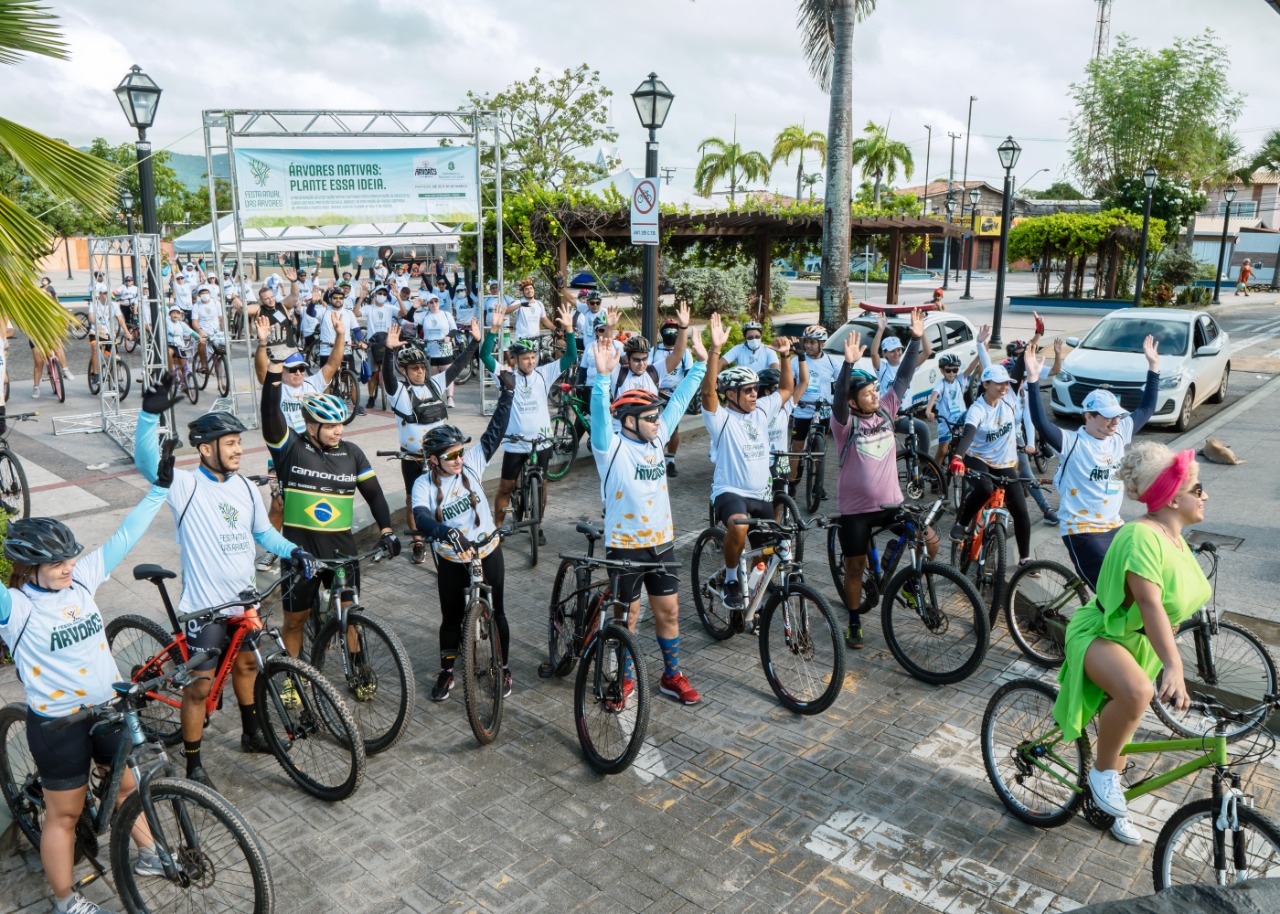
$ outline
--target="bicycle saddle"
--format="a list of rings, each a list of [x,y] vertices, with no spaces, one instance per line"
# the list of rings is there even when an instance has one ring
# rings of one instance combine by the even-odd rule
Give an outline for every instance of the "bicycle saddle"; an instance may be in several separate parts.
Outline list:
[[[166,579],[172,579],[177,577],[176,573],[155,564],[141,564],[134,567],[133,572],[134,579],[139,581],[146,580],[150,581],[154,584]]]
[[[594,541],[601,539],[603,536],[603,527],[584,521],[577,523],[575,529],[579,532],[587,536],[589,540]]]

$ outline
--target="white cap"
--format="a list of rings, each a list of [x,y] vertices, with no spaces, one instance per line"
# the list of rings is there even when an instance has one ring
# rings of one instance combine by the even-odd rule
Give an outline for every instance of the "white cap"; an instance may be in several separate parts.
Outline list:
[[[981,379],[982,384],[989,381],[999,384],[1002,383],[1008,383],[1012,380],[1003,365],[997,364],[993,364],[982,372]]]
[[[900,339],[895,336],[889,336],[882,341],[881,348],[881,352],[890,352],[904,347]]]
[[[1096,389],[1087,395],[1082,404],[1082,410],[1097,413],[1109,419],[1125,415],[1127,411],[1122,407],[1117,398],[1110,390]]]

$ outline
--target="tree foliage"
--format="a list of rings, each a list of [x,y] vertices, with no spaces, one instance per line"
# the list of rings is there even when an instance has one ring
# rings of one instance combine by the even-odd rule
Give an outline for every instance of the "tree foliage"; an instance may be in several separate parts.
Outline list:
[[[1081,200],[1086,199],[1085,195],[1069,182],[1060,180],[1054,182],[1042,190],[1031,190],[1018,192],[1031,199],[1060,200]]]
[[[876,0],[800,0],[797,4],[797,25],[802,35],[802,42],[810,72],[824,92],[831,93],[832,85],[835,43],[838,36],[837,22],[841,8],[851,8],[854,22],[861,22],[875,10]]]
[[[1152,217],[1161,219],[1169,226],[1185,228],[1195,214],[1205,209],[1208,202],[1207,195],[1196,191],[1186,184],[1161,176],[1152,190]],[[1146,189],[1141,176],[1131,176],[1120,181],[1116,189],[1103,200],[1103,209],[1122,209],[1140,215],[1144,212]]]
[[[1124,292],[1132,261],[1139,247],[1143,220],[1141,215],[1118,209],[1113,209],[1098,213],[1063,213],[1024,219],[1010,229],[1008,237],[1008,256],[1010,261],[1026,260],[1040,263],[1038,277],[1041,296],[1056,293],[1071,297],[1083,297],[1086,266],[1092,260],[1095,266],[1095,285],[1092,297],[1115,298]],[[1152,218],[1149,229],[1148,250],[1153,257],[1161,251],[1165,233],[1164,220]],[[1050,289],[1054,272],[1050,267],[1061,262],[1062,283],[1058,290]]]
[[[795,200],[802,200],[802,187],[806,180],[804,169],[804,152],[811,151],[825,159],[826,153],[826,136],[820,131],[807,131],[802,123],[786,126],[776,137],[769,162],[771,168],[793,157],[797,157],[796,187]]]
[[[715,137],[708,138],[699,145],[698,150],[701,157],[695,171],[694,184],[695,191],[703,196],[710,196],[716,184],[725,179],[729,181],[729,199],[731,204],[736,202],[736,192],[744,188],[738,180],[767,182],[771,170],[769,161],[762,153],[752,150],[744,150],[735,136],[731,142]]]
[[[851,145],[851,165],[860,166],[863,177],[870,176],[874,179],[874,199],[878,204],[882,183],[894,184],[900,167],[905,179],[910,179],[914,171],[914,164],[910,148],[905,142],[890,140],[887,129],[868,120],[861,138],[854,140]]]

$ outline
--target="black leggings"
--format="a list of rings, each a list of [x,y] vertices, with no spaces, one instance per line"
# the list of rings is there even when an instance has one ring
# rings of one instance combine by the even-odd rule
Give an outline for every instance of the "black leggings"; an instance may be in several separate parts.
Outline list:
[[[470,565],[439,558],[437,563],[438,571],[438,592],[442,618],[439,633],[441,664],[442,669],[452,669],[460,647],[463,620],[467,606],[468,591],[470,586]],[[500,639],[502,663],[506,665],[509,642],[509,629],[504,610],[504,563],[501,545],[481,561],[486,579],[491,588],[491,606]]]
[[[1020,561],[1030,556],[1030,519],[1022,485],[1005,486],[1006,506],[1012,517]],[[968,491],[957,518],[961,525],[968,526],[994,490],[994,485],[983,477],[966,477],[965,481]],[[1017,467],[993,468],[972,455],[965,455],[964,462],[969,469],[1000,477],[1018,478]]]

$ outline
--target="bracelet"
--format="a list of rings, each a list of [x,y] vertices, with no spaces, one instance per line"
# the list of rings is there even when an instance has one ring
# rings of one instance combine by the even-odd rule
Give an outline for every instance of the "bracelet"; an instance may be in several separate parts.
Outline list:
[[[689,329],[689,325],[678,325],[678,329],[681,330],[687,330]]]

